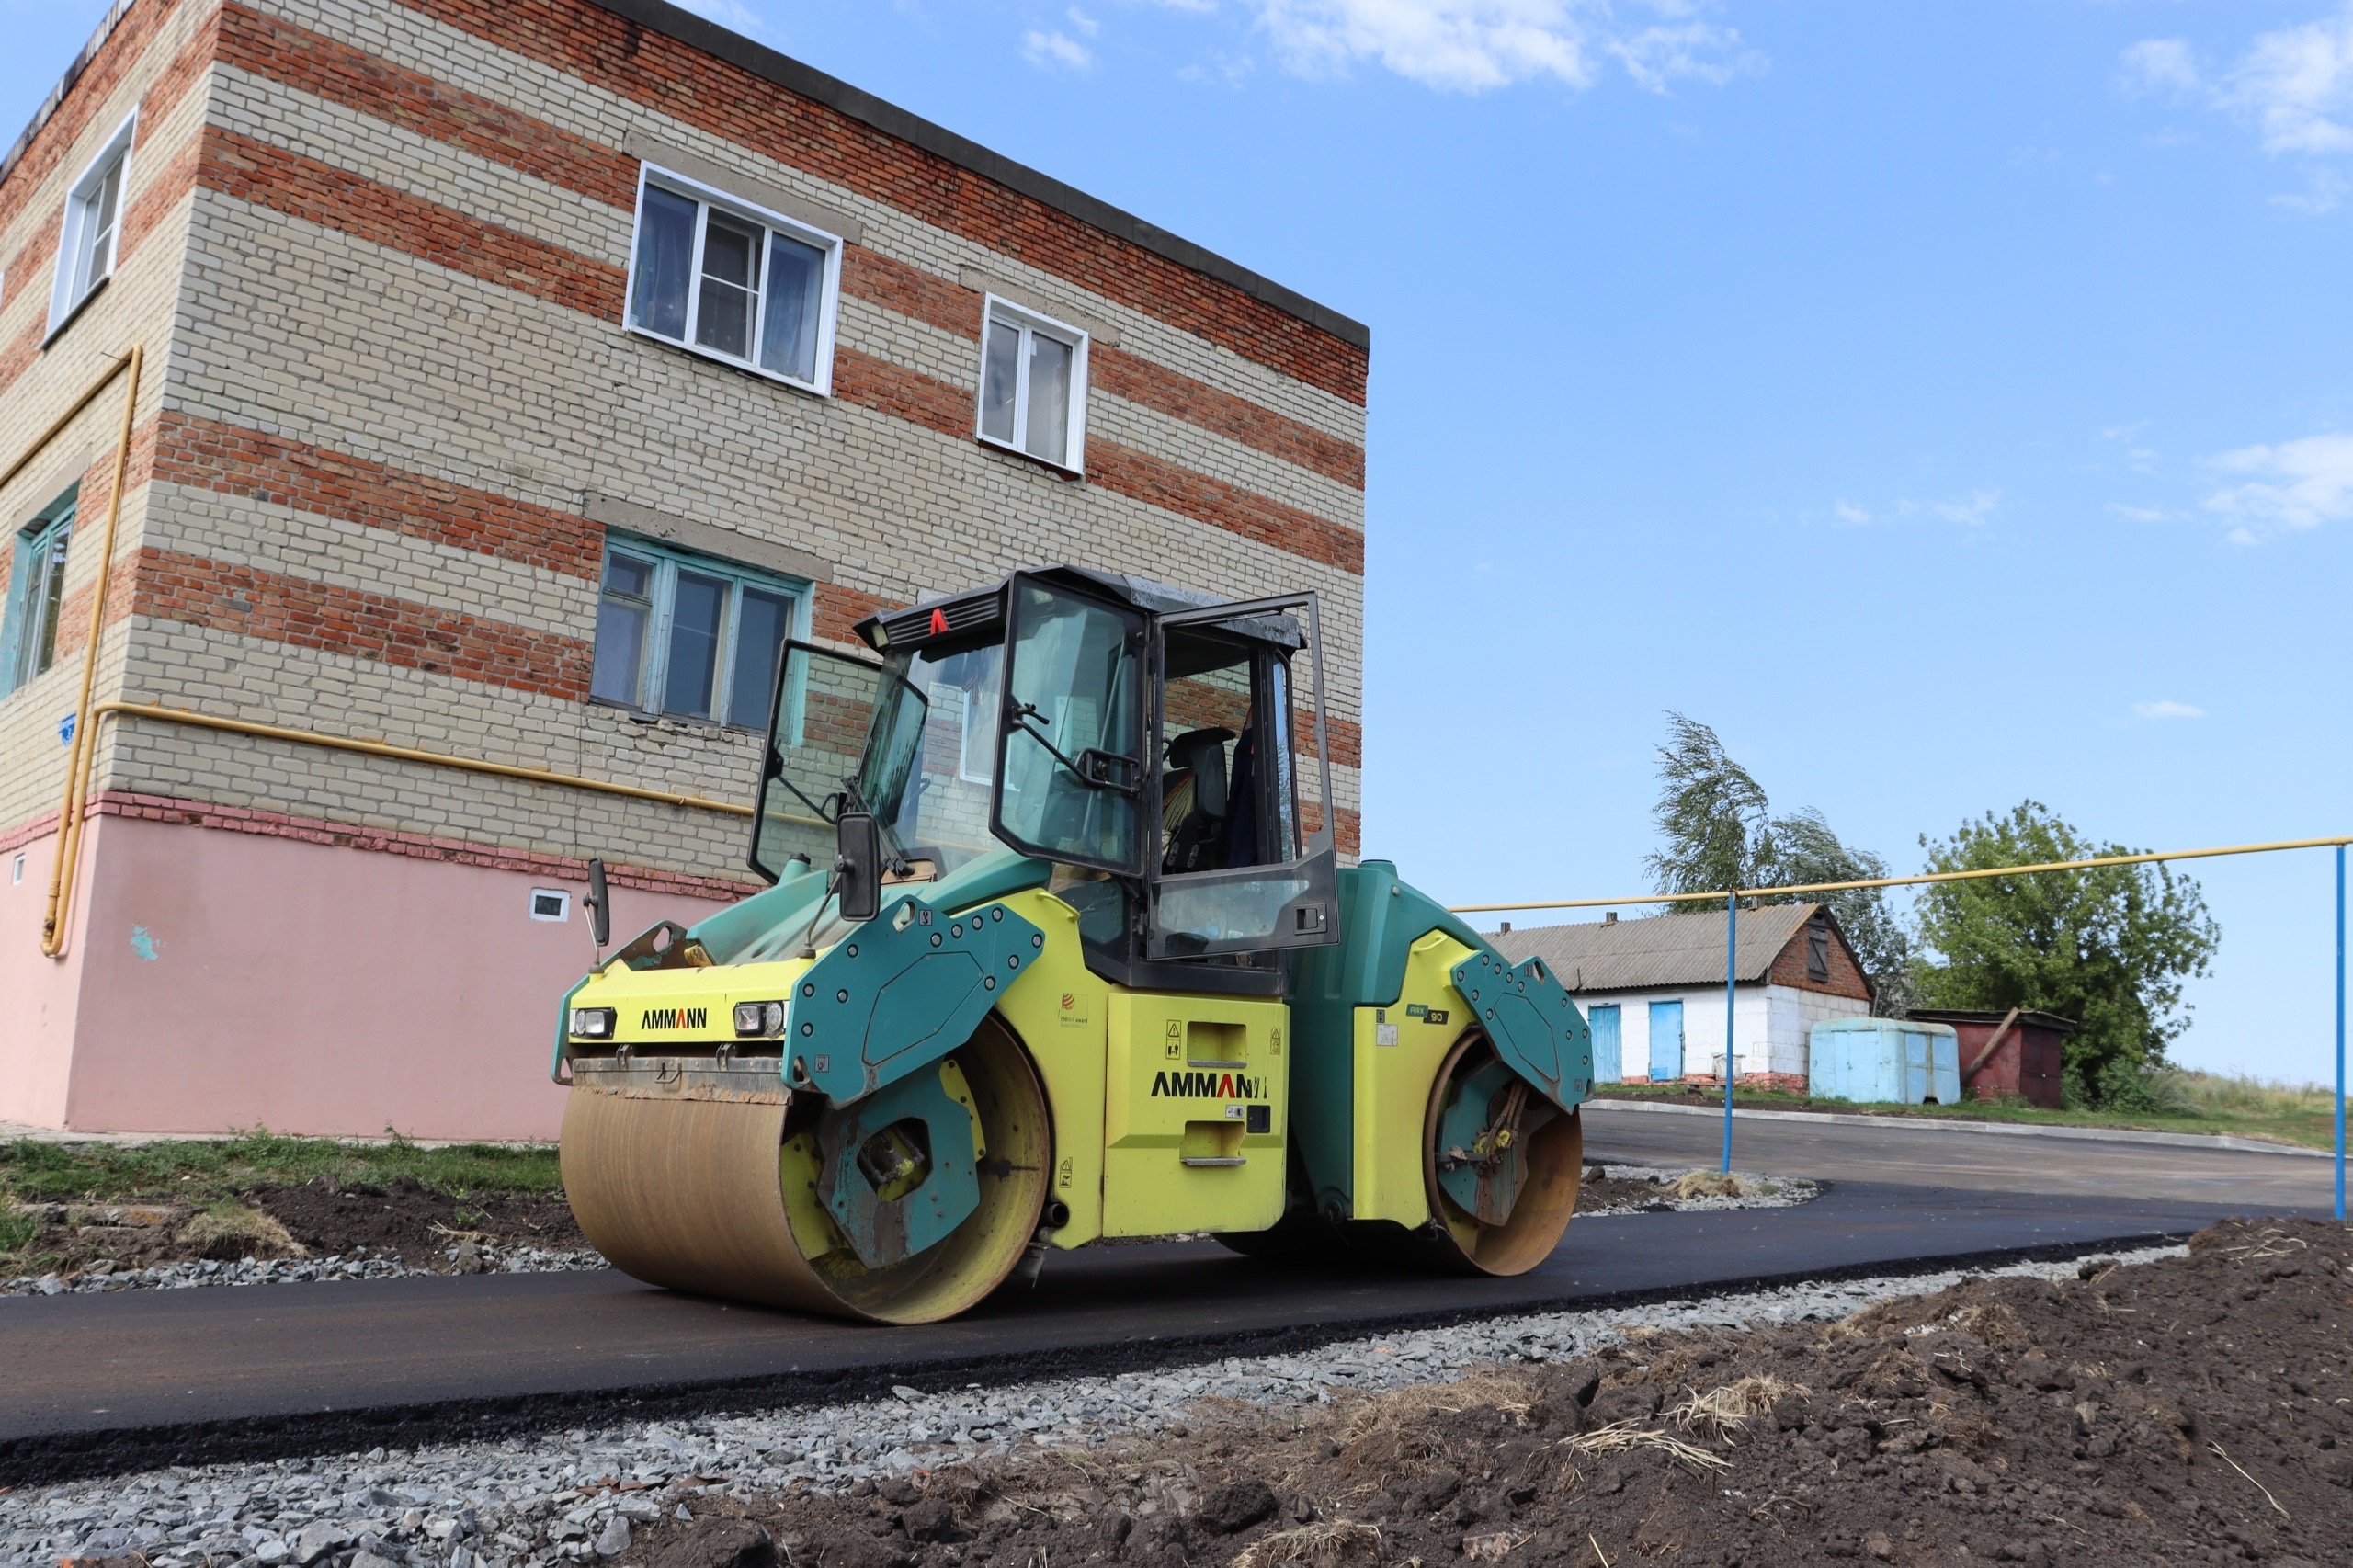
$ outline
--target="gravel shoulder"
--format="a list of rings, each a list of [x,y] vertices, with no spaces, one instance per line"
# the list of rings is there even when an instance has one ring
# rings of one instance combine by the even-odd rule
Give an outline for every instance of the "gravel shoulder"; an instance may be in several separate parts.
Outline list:
[[[787,1562],[826,1568],[1029,1568],[1051,1563],[1415,1565],[1445,1562],[1778,1563],[1854,1558],[1894,1562],[2330,1561],[2353,1520],[2353,1383],[2343,1368],[2353,1241],[2341,1225],[2288,1221],[2215,1226],[2191,1244],[2100,1260],[1780,1288],[1707,1300],[1499,1319],[1155,1372],[896,1392],[883,1401],[576,1428],[543,1437],[165,1471],[0,1494],[0,1556],[8,1561],[100,1560],[175,1568],[198,1562],[474,1568],[574,1562],[701,1568]]]

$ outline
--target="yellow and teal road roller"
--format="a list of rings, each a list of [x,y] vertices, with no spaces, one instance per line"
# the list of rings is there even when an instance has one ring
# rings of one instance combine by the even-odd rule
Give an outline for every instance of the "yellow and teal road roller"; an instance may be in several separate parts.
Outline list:
[[[615,1265],[646,1282],[737,1300],[900,1324],[955,1315],[1049,1254],[1105,1238],[1211,1232],[1244,1254],[1358,1256],[1498,1275],[1526,1271],[1555,1247],[1575,1206],[1592,1057],[1585,1019],[1540,960],[1514,965],[1384,863],[1338,864],[1317,600],[1312,592],[1233,603],[1095,571],[1057,566],[860,622],[870,660],[795,642],[781,650],[748,861],[771,886],[690,928],[663,922],[620,949],[563,998],[553,1073],[570,1090],[561,1144],[564,1186],[585,1235]]]

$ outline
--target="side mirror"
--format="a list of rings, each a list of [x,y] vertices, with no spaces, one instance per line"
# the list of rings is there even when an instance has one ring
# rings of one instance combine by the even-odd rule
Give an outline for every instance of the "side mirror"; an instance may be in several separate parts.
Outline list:
[[[610,933],[610,906],[604,862],[599,858],[591,858],[588,864],[589,892],[584,902],[587,911],[593,944],[600,949],[608,943]]]
[[[873,918],[881,909],[882,858],[879,825],[870,812],[845,812],[837,822],[838,858],[835,863],[840,915],[847,921],[862,921]]]

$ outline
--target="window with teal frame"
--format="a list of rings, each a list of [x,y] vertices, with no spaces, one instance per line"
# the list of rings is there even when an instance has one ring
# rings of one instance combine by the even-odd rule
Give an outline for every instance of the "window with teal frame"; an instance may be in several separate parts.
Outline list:
[[[592,699],[656,715],[704,721],[738,728],[763,729],[767,720],[781,644],[801,631],[808,588],[803,585],[625,535],[609,540],[604,560],[591,687]]]
[[[51,668],[55,659],[59,623],[63,610],[64,577],[75,510],[74,493],[70,492],[34,518],[17,535],[9,576],[4,624],[0,624],[0,692],[13,692]]]

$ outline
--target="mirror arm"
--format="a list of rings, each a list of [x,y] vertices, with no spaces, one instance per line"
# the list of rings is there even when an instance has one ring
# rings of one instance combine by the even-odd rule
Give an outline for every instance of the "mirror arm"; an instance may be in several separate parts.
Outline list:
[[[1077,758],[1074,758],[1056,746],[1046,734],[1027,721],[1039,714],[1034,705],[1024,704],[1011,713],[1013,727],[1029,735],[1088,788],[1112,790],[1133,795],[1141,791],[1141,765],[1136,758],[1091,747],[1084,748]],[[1138,778],[1123,783],[1108,777],[1107,771],[1089,765],[1088,758],[1097,759],[1099,763],[1118,763],[1137,770]]]

